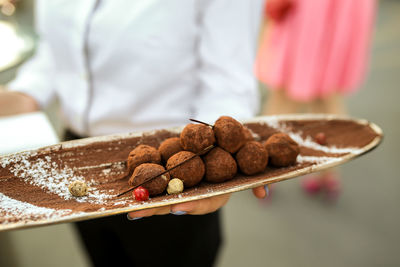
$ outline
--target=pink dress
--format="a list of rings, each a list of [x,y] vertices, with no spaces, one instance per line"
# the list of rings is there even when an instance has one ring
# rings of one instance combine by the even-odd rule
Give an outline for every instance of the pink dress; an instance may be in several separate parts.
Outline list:
[[[281,22],[273,23],[271,30],[260,45],[256,63],[256,74],[259,80],[268,85],[271,89],[282,88],[286,90],[289,97],[297,101],[309,101],[319,98],[327,97],[334,93],[349,93],[354,91],[359,87],[365,72],[370,40],[375,14],[375,0],[293,0],[293,7]]]

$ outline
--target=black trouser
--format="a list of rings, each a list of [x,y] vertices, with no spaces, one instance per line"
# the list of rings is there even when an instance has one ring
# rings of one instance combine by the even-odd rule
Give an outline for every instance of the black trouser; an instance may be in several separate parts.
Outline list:
[[[85,221],[76,223],[82,239],[95,266],[188,266],[212,266],[216,258],[221,239],[220,237],[219,216],[218,212],[200,216],[182,215],[178,216],[172,215],[154,216],[133,221],[129,221],[125,215],[120,215]]]
[[[76,225],[94,266],[188,266],[192,267],[199,266],[213,266],[222,240],[220,225],[220,211],[205,215],[172,215],[154,216],[133,221],[127,219],[126,214],[79,222]],[[80,138],[68,131],[65,136],[65,140],[70,140]]]

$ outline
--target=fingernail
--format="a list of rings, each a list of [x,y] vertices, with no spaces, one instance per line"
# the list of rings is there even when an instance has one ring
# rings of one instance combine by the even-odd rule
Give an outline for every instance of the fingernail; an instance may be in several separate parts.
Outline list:
[[[184,215],[188,212],[184,211],[174,211],[176,212],[171,212],[171,214],[176,215]]]
[[[144,217],[136,217],[132,218],[128,215],[130,214],[127,214],[127,219],[131,221],[136,220],[143,218]]]
[[[270,186],[266,185],[264,187],[266,193],[265,198],[269,196],[269,187]]]

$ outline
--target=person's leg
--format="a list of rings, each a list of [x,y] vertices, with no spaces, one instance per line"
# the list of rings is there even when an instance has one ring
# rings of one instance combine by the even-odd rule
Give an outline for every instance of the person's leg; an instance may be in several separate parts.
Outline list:
[[[121,227],[121,214],[116,216],[108,217],[97,219],[84,221],[75,223],[75,225],[93,266],[134,266],[126,249],[124,249],[123,243],[118,236],[115,230],[116,228]],[[126,216],[123,216],[126,220]]]
[[[217,256],[222,242],[222,236],[220,222],[220,211],[205,215],[182,215],[178,216],[174,215],[155,216],[134,221],[127,221],[127,230],[131,229],[130,237],[126,241],[125,247],[135,255],[134,263],[138,266],[192,266],[190,267],[203,266],[210,267],[215,265]]]
[[[133,221],[129,221],[125,215],[121,215],[80,222],[76,224],[94,266],[190,266],[202,266],[209,267],[214,266],[222,240],[219,211],[210,214],[197,216],[185,215],[178,216],[172,215],[154,216]]]
[[[262,113],[264,115],[290,114],[292,114],[300,112],[303,105],[302,103],[293,100],[288,97],[283,89],[273,89],[275,90],[270,90],[268,93],[267,98],[263,106]]]
[[[303,188],[306,193],[313,196],[317,195],[322,191],[327,200],[332,201],[336,201],[339,196],[341,189],[341,185],[339,171],[336,167],[328,170],[313,174],[308,175],[304,177],[301,184]]]
[[[339,95],[336,94],[329,97],[312,101],[308,106],[308,111],[311,113],[317,113],[332,114],[343,115],[347,114],[346,108],[345,106],[343,97]]]

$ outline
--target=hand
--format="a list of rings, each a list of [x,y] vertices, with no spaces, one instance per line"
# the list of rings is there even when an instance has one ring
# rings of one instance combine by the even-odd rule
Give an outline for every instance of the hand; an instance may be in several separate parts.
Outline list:
[[[260,199],[263,199],[267,197],[268,195],[268,185],[263,186],[257,187],[252,189],[254,196]]]
[[[194,215],[198,215],[210,213],[215,211],[222,207],[227,203],[229,199],[231,194],[226,194],[217,196],[199,200],[176,204],[163,207],[143,210],[128,213],[128,218],[135,219],[157,215],[173,214],[180,215],[187,214]],[[256,197],[261,199],[267,197],[267,192],[264,186],[260,186],[252,189],[253,193]]]
[[[200,215],[210,213],[215,211],[222,207],[227,203],[229,199],[231,194],[226,194],[204,199],[187,202],[171,205],[163,207],[143,210],[128,213],[128,218],[134,219],[138,218],[147,217],[155,215],[163,215],[173,213],[171,214],[180,215],[186,214],[195,215]]]
[[[23,113],[38,111],[39,107],[37,103],[31,96],[18,92],[14,92],[5,90],[5,89],[0,87],[0,116],[6,116],[18,114]]]
[[[280,22],[281,21],[285,18],[289,11],[293,6],[293,4],[292,0],[268,0],[265,7],[265,11],[266,15],[276,22]]]

